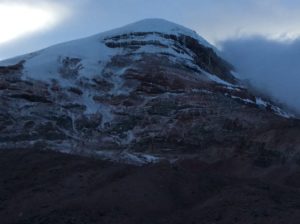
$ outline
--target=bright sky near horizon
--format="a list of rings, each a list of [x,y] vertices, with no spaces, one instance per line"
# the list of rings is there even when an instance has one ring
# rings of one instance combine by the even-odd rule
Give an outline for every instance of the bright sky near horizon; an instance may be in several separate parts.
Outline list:
[[[209,41],[215,44],[229,38],[253,35],[261,35],[270,38],[283,40],[298,37],[300,33],[300,2],[295,0],[228,0],[224,1],[218,0],[146,0],[52,0],[0,0],[0,59],[6,58],[36,50],[61,42],[87,36],[121,26],[146,18],[163,18],[183,25],[195,30]]]

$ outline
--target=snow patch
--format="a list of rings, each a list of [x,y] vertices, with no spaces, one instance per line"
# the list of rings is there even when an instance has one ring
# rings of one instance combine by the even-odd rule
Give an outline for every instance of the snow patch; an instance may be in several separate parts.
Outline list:
[[[234,85],[221,79],[215,75],[209,73],[204,71],[205,70],[202,70],[209,79],[219,84],[224,85],[230,87],[239,87],[238,85]]]
[[[264,108],[268,106],[268,103],[259,97],[256,97],[256,104],[259,106],[263,106]]]
[[[238,99],[246,103],[256,104],[255,103],[253,100],[248,99],[244,99],[240,97],[234,96],[229,96],[233,99]]]
[[[143,165],[153,163],[157,163],[161,161],[162,159],[163,158],[154,155],[143,153],[125,152],[127,151],[121,152],[117,152],[105,150],[101,150],[94,153],[96,153],[96,156],[98,156],[101,158],[106,159],[112,161],[121,162],[134,165]]]

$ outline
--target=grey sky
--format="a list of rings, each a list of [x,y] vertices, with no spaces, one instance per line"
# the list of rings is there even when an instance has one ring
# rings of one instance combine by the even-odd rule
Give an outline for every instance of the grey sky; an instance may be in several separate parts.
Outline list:
[[[9,42],[0,43],[0,59],[6,58],[32,51],[57,43],[86,36],[104,31],[130,23],[145,18],[164,18],[182,24],[195,30],[201,35],[209,41],[215,44],[227,38],[256,34],[260,34],[269,38],[277,38],[296,37],[300,32],[300,2],[295,0],[186,0],[93,0],[0,0],[0,6],[16,4],[21,5],[27,5],[33,7],[40,7],[54,11],[55,17],[58,18],[55,24],[36,31],[19,36]],[[14,17],[21,21],[23,20],[22,16],[14,15]],[[11,20],[7,20],[8,25]]]

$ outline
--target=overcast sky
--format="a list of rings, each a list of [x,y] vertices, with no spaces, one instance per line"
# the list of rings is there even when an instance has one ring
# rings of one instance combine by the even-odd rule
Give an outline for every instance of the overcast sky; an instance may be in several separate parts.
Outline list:
[[[196,31],[210,42],[220,48],[229,61],[233,63],[243,76],[248,79],[262,90],[274,96],[278,100],[300,110],[300,64],[298,60],[300,56],[300,0],[294,0],[0,0],[0,60],[44,48],[54,44],[98,33],[146,18],[163,18],[183,25]]]
[[[300,1],[296,0],[150,0],[36,0],[0,0],[0,59],[6,58],[32,51],[57,43],[86,36],[104,31],[146,18],[162,18],[173,21],[194,29],[201,35],[214,44],[229,38],[246,36],[257,34],[270,38],[283,40],[296,37],[300,34]]]

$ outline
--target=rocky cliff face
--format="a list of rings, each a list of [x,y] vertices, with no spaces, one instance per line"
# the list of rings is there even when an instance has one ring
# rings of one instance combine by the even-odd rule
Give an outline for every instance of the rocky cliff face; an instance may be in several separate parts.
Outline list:
[[[127,162],[140,163],[156,161],[163,159],[176,160],[182,158],[197,157],[206,161],[213,161],[234,156],[250,156],[261,166],[268,166],[275,162],[297,161],[300,148],[300,127],[298,121],[271,102],[253,94],[234,76],[233,67],[221,58],[216,50],[202,38],[187,28],[162,20],[145,20],[128,26],[91,37],[54,46],[44,50],[5,61],[0,63],[0,148],[45,148],[74,153],[95,154],[103,157]]]

